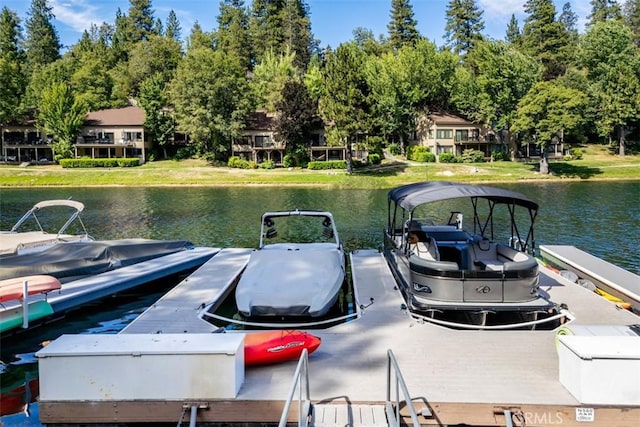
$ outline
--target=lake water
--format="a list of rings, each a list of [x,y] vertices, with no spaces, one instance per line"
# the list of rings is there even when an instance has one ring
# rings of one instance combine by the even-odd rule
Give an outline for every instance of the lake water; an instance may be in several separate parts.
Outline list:
[[[223,247],[256,247],[259,236],[260,217],[264,211],[298,209],[328,210],[333,212],[341,238],[347,251],[359,248],[379,248],[382,244],[382,232],[386,220],[387,190],[340,190],[334,189],[240,186],[223,188],[201,187],[5,189],[0,189],[0,229],[7,230],[34,204],[41,200],[71,198],[85,203],[83,220],[90,234],[97,240],[127,238],[186,239],[200,246]],[[640,275],[640,181],[628,182],[590,182],[501,184],[497,186],[522,193],[541,205],[536,222],[536,245],[545,244],[573,245]],[[162,295],[171,284],[159,285],[144,295],[131,294],[105,304],[97,304],[62,321],[30,332],[17,341],[3,342],[0,348],[0,359],[6,363],[0,378],[3,392],[10,383],[37,376],[37,364],[33,355],[42,341],[55,338],[63,333],[116,333]],[[1,417],[0,425],[39,425],[37,405],[31,404],[31,418],[21,414]]]

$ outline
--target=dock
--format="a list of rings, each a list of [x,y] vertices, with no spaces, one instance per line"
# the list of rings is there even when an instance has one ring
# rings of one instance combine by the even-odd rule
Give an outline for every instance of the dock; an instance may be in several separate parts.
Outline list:
[[[59,316],[70,310],[76,309],[86,304],[151,282],[159,279],[191,270],[201,266],[218,252],[219,248],[196,247],[109,271],[64,283],[60,290],[49,292],[46,296],[41,294],[29,297],[29,304],[34,304],[46,300],[52,311],[51,317]],[[8,301],[0,306],[0,318],[17,315],[21,316],[22,310],[21,301]]]
[[[309,358],[309,382],[314,411],[334,411],[338,405],[349,408],[350,420],[346,425],[365,425],[364,416],[353,418],[353,413],[372,414],[359,409],[383,406],[386,399],[386,372],[387,350],[393,350],[411,397],[411,401],[423,426],[465,424],[474,426],[541,425],[585,426],[585,422],[600,425],[635,426],[640,418],[640,405],[597,405],[581,403],[559,382],[558,331],[540,330],[451,330],[414,317],[406,309],[404,300],[382,254],[375,250],[359,250],[350,256],[356,306],[364,305],[357,318],[330,328],[310,331],[322,339],[322,344]],[[241,386],[235,398],[190,401],[172,400],[104,400],[82,401],[40,400],[39,407],[41,423],[56,424],[179,422],[192,407],[198,408],[195,420],[199,423],[250,424],[279,423],[298,363],[294,361],[275,365],[246,368]],[[249,249],[225,250],[219,252],[123,330],[120,334],[209,333],[217,329],[197,317],[198,307],[211,299],[225,296],[248,259]],[[569,325],[634,325],[640,323],[640,318],[549,270],[541,268],[540,290],[558,305],[564,304],[571,315]],[[635,372],[610,372],[619,381],[636,374],[640,380],[640,369]],[[296,409],[291,409],[288,422],[297,422]],[[401,412],[409,424],[408,412],[405,407]],[[227,331],[227,335],[241,332]]]
[[[543,258],[562,268],[573,272],[579,277],[590,281],[602,290],[631,304],[634,311],[640,314],[640,276],[603,260],[573,246],[559,245],[540,245],[540,253]]]

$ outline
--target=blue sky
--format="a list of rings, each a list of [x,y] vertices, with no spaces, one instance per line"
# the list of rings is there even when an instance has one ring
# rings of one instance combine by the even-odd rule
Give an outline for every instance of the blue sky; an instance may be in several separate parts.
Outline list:
[[[343,42],[352,39],[352,33],[355,28],[362,27],[372,30],[376,36],[387,33],[386,27],[390,19],[391,0],[307,0],[310,10],[313,35],[321,41],[320,46],[330,45],[334,48]],[[47,0],[56,18],[54,22],[63,45],[68,46],[77,42],[83,30],[90,27],[91,23],[99,24],[103,22],[113,23],[118,7],[125,13],[129,7],[129,0]],[[216,29],[219,0],[152,0],[152,6],[155,11],[155,16],[165,21],[168,13],[173,9],[179,19],[183,32],[183,37],[188,35],[193,24],[197,21],[206,32]],[[523,7],[525,0],[476,0],[477,5],[484,11],[485,35],[495,39],[503,39],[508,21],[513,13],[519,19],[521,28],[524,16]],[[450,0],[411,0],[420,33],[440,46],[443,42],[446,7]],[[31,4],[31,0],[0,0],[0,7],[7,6],[18,14],[24,24],[26,13]],[[579,26],[581,30],[590,9],[590,0],[571,0],[572,9],[580,18]],[[559,12],[566,0],[556,1],[556,6]],[[251,0],[245,0],[245,4],[251,4]]]

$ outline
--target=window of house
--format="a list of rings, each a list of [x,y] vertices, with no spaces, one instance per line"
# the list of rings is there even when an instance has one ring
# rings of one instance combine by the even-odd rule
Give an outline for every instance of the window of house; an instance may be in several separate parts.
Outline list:
[[[453,139],[453,130],[451,129],[437,129],[436,136],[437,139]]]
[[[254,147],[266,147],[270,141],[270,137],[266,135],[256,135],[255,138],[254,143]]]
[[[451,146],[446,146],[438,145],[437,148],[437,153],[438,155],[444,153],[453,153],[453,147]]]
[[[456,135],[455,140],[458,142],[468,141],[469,139],[469,131],[467,130],[456,130]]]
[[[429,139],[433,139],[434,137],[434,133],[433,129],[429,129],[428,133],[428,137]]]

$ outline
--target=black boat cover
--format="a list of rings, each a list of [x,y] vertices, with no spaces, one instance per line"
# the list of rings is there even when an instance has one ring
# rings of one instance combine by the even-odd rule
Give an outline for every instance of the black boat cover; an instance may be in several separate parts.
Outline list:
[[[127,266],[194,247],[190,241],[179,240],[121,239],[123,240],[69,242],[59,243],[43,251],[34,253],[3,257],[0,261],[0,280],[35,275],[50,275],[60,279],[71,277],[92,275]]]

